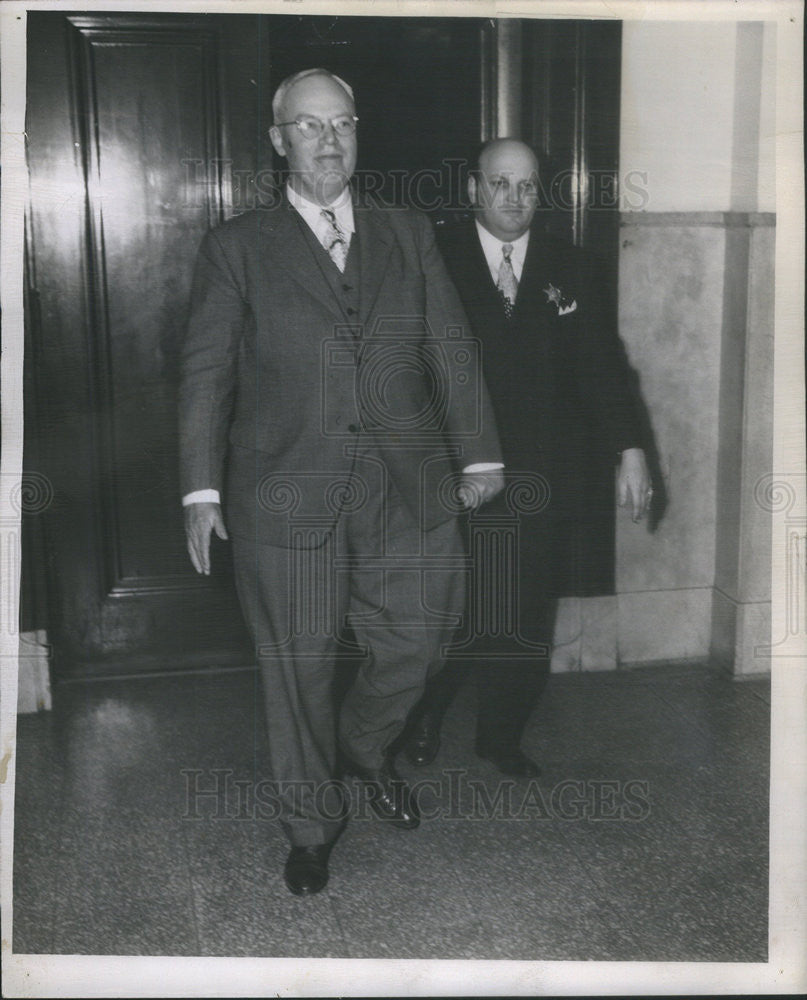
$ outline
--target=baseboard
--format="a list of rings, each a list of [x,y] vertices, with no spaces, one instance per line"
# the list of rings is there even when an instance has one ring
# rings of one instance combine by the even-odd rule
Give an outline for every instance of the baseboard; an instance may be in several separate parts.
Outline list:
[[[47,641],[47,633],[43,630],[20,633],[18,660],[18,683],[17,714],[26,714],[51,710],[52,704],[50,678],[50,648]]]

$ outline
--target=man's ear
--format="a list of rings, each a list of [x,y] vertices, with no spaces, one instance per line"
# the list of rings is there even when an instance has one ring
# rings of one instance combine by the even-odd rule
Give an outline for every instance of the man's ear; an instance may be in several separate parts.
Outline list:
[[[282,135],[278,126],[272,125],[269,131],[269,134],[273,147],[278,154],[285,157],[287,154]]]
[[[468,196],[471,204],[476,206],[477,202],[477,183],[476,179],[472,174],[468,178],[467,186]]]

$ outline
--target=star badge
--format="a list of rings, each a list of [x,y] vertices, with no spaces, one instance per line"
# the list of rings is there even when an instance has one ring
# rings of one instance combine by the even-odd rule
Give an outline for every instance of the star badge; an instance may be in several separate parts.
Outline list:
[[[547,297],[547,304],[552,303],[556,305],[559,317],[574,312],[577,308],[577,304],[576,300],[569,300],[565,298],[561,290],[549,282],[549,286],[542,291]]]

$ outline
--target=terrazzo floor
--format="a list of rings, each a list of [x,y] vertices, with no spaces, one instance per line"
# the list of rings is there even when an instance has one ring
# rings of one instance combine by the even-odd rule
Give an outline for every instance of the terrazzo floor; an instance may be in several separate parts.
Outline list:
[[[19,717],[16,785],[13,940],[15,953],[386,958],[760,962],[767,959],[769,680],[737,681],[707,665],[553,676],[523,743],[544,770],[538,781],[507,781],[472,753],[475,695],[472,684],[462,688],[445,721],[441,753],[433,765],[417,770],[400,760],[400,771],[419,786],[425,818],[417,832],[386,828],[355,800],[354,815],[332,853],[330,885],[320,895],[302,900],[289,894],[280,875],[288,848],[264,792],[265,736],[257,675],[250,670],[58,684],[52,712]]]

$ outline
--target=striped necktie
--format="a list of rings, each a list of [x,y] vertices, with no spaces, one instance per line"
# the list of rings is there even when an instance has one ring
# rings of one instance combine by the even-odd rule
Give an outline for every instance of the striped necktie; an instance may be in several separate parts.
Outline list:
[[[502,298],[506,317],[510,319],[512,315],[517,292],[518,284],[511,262],[511,256],[513,249],[512,244],[507,243],[502,245],[503,260],[499,268],[497,283],[497,288]]]
[[[337,224],[335,214],[332,209],[322,209],[321,214],[327,223],[327,229],[324,235],[323,243],[331,258],[341,272],[344,272],[348,250],[348,244],[345,236]]]

